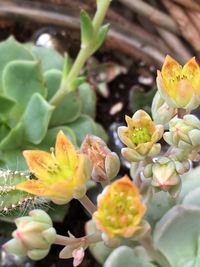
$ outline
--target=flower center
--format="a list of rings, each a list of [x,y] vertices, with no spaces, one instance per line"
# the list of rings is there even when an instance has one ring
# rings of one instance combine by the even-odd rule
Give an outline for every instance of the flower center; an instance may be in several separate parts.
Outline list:
[[[131,139],[135,145],[136,145],[148,142],[151,140],[151,137],[149,133],[148,129],[143,127],[144,128],[136,128],[134,129],[132,134]]]

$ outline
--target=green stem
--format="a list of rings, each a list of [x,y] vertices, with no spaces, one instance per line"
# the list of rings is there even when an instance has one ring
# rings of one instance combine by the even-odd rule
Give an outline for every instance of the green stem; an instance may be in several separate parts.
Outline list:
[[[111,0],[98,0],[96,1],[102,2],[97,4],[97,10],[94,17],[92,22],[94,31],[93,41],[92,39],[91,42],[87,47],[83,46],[81,46],[81,48],[67,77],[62,80],[60,89],[57,92],[52,98],[50,101],[51,106],[52,105],[57,106],[62,102],[63,98],[66,94],[70,92],[69,84],[77,78],[80,73],[80,72],[88,58],[90,57],[92,53],[94,40],[96,39],[96,35],[98,32],[102,24],[104,19]]]

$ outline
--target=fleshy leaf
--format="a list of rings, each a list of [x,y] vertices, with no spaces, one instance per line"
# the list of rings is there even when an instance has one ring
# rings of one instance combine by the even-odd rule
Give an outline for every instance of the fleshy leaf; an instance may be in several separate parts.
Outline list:
[[[96,113],[96,95],[94,91],[88,83],[83,83],[79,88],[79,92],[82,102],[82,113],[91,116],[93,118],[95,117]]]
[[[44,81],[41,70],[39,62],[33,61],[34,62],[26,61],[19,60],[17,61],[13,61],[8,64],[7,65],[3,73],[3,79],[4,91],[6,96],[10,97],[16,101],[16,105],[12,110],[12,117],[19,119],[25,109],[27,104],[34,93],[38,93],[46,97],[46,89],[44,85]]]
[[[52,117],[50,123],[51,126],[56,126],[63,125],[67,123],[71,122],[77,119],[79,116],[81,112],[81,103],[79,95],[78,96],[77,92],[69,92],[64,98],[60,105],[56,107],[52,115]]]
[[[110,25],[108,24],[104,24],[106,25],[101,26],[101,28],[100,28],[96,38],[95,43],[93,50],[93,52],[94,52],[100,48],[103,43],[105,39]]]
[[[88,46],[87,45],[91,42],[93,35],[93,28],[92,21],[90,17],[87,12],[86,13],[83,9],[81,12],[80,18],[81,24],[81,41],[82,45]]]
[[[56,50],[51,48],[39,47],[36,46],[32,48],[32,51],[36,58],[36,59],[40,61],[42,66],[43,71],[46,71],[52,69],[62,70],[63,69],[64,59]]]
[[[0,91],[4,90],[3,89],[2,80],[2,74],[5,67],[10,61],[19,60],[33,60],[33,56],[31,54],[23,45],[16,41],[13,37],[9,37],[8,39],[2,42],[0,42],[0,53],[1,57],[0,66]]]
[[[197,248],[197,244],[199,244],[200,228],[198,223],[200,220],[200,208],[198,207],[183,205],[178,205],[173,208],[167,212],[157,224],[154,231],[154,239],[155,245],[168,260],[171,266],[181,267],[186,266],[195,266],[196,261],[199,257],[199,248]]]
[[[22,118],[22,124],[24,128],[24,138],[28,141],[34,144],[39,144],[42,140],[46,134],[48,127],[49,121],[54,108],[54,107],[49,104],[40,94],[36,93],[31,98],[26,109],[24,114]]]
[[[94,121],[88,116],[86,115],[80,115],[78,119],[73,122],[67,125],[75,132],[75,133],[77,137],[77,142],[78,146],[80,146],[83,140],[87,134],[95,134],[95,132],[96,130]]]
[[[50,100],[57,91],[59,89],[61,81],[62,76],[62,72],[60,70],[52,69],[46,72],[45,71],[44,77],[46,82],[47,90],[47,100]]]
[[[121,246],[113,251],[106,261],[104,265],[104,267],[120,267],[124,266],[129,267],[155,267],[155,265],[154,265],[149,262],[144,262],[134,255],[134,253],[133,249],[130,248],[125,246]]]

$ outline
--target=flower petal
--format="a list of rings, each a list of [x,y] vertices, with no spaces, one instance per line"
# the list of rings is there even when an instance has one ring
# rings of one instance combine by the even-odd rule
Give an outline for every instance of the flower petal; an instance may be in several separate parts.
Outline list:
[[[52,171],[54,171],[57,167],[57,163],[55,158],[53,158],[51,154],[47,152],[38,150],[26,150],[28,151],[24,151],[23,154],[25,158],[29,168],[32,173],[38,178],[43,181],[47,182],[51,182],[52,180]]]
[[[55,148],[55,152],[56,158],[61,166],[67,166],[73,169],[76,167],[77,163],[77,154],[76,150],[74,146],[64,134],[62,131],[60,131],[57,136]]]

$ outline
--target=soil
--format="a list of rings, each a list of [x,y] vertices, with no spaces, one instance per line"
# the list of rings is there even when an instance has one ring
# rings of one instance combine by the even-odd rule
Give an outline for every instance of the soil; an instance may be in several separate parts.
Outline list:
[[[125,114],[131,115],[132,111],[130,107],[130,89],[134,86],[142,86],[145,91],[152,87],[152,82],[148,85],[141,85],[138,81],[138,77],[140,74],[141,68],[147,68],[145,64],[115,53],[115,51],[108,51],[102,50],[97,55],[98,59],[102,62],[112,61],[123,65],[128,69],[127,73],[119,76],[109,84],[109,89],[110,93],[108,99],[98,94],[97,111],[97,116],[96,120],[103,125],[106,130],[109,130],[110,126],[114,122],[123,123]],[[62,43],[62,41],[67,39],[64,43],[70,44],[72,46],[60,44],[60,50],[67,48],[69,52],[72,56],[75,55],[78,49],[78,38],[76,34],[72,34],[66,31],[63,35],[63,30],[51,27],[45,28],[38,24],[28,22],[24,24],[19,22],[15,23],[0,23],[0,39],[3,40],[11,34],[15,36],[18,40],[23,42],[33,40],[37,38],[37,36],[43,32],[50,32],[55,39]],[[79,203],[75,200],[73,200],[70,205],[69,212],[62,224],[55,224],[58,233],[61,234],[67,235],[67,230],[77,237],[84,236],[84,224],[89,218]],[[72,267],[72,260],[59,260],[58,255],[60,250],[60,246],[52,246],[51,252],[49,254],[46,258],[36,263],[34,267]],[[86,255],[80,267],[100,267],[101,265],[97,263],[88,250],[87,250]],[[121,110],[109,116],[110,111],[114,104],[119,102],[122,102],[122,106]],[[149,70],[149,73],[153,74]],[[70,42],[69,38],[70,35]]]

